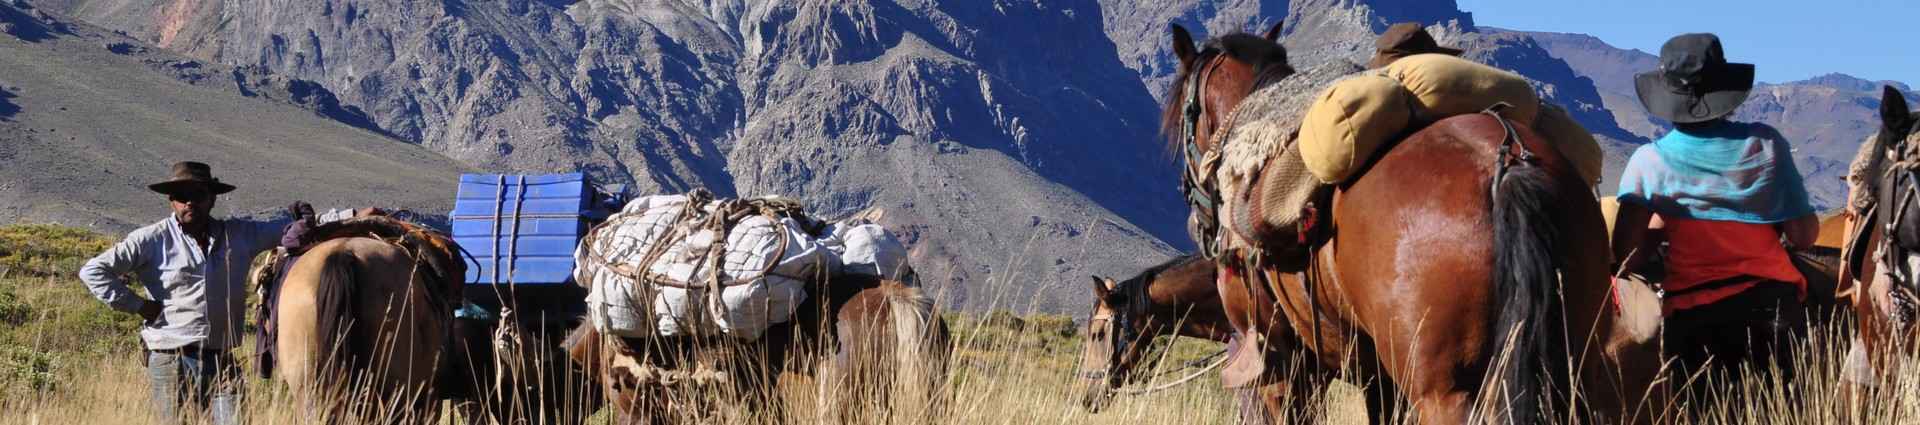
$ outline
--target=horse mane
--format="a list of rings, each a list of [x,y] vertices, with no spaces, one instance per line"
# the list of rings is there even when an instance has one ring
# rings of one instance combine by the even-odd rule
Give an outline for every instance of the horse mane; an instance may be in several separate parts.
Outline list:
[[[1289,64],[1286,50],[1284,46],[1259,36],[1243,32],[1234,32],[1208,40],[1196,56],[1193,67],[1183,67],[1175,75],[1174,84],[1165,97],[1160,131],[1176,151],[1181,148],[1181,128],[1183,121],[1183,103],[1187,95],[1187,82],[1193,72],[1216,56],[1223,55],[1252,66],[1255,80],[1250,91],[1256,90],[1276,82],[1296,72]]]

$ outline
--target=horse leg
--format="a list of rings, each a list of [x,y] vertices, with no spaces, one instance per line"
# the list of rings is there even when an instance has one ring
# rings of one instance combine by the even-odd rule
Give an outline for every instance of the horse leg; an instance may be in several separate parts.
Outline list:
[[[1384,424],[1397,423],[1396,415],[1400,414],[1401,407],[1399,391],[1388,379],[1376,379],[1363,389],[1366,401],[1368,424]]]

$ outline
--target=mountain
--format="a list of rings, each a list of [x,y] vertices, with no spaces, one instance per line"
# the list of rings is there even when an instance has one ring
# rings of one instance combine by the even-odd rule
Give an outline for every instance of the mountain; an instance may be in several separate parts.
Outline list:
[[[1780,129],[1795,149],[1794,156],[1817,206],[1824,209],[1836,208],[1844,204],[1845,186],[1843,179],[1860,143],[1879,129],[1878,109],[1882,86],[1892,86],[1908,93],[1908,100],[1920,99],[1907,84],[1889,81],[1869,81],[1838,73],[1793,82],[1756,84],[1747,101],[1732,116],[1736,120],[1766,123]],[[1670,124],[1648,116],[1638,102],[1632,83],[1633,75],[1658,68],[1658,56],[1637,50],[1620,49],[1588,35],[1541,32],[1523,32],[1547,48],[1551,54],[1572,66],[1577,74],[1599,82],[1604,104],[1625,128],[1650,139],[1671,130]],[[1738,52],[1730,52],[1731,60],[1739,61]]]
[[[10,1],[0,3],[0,165],[0,203],[0,222],[53,222],[119,232],[156,221],[167,214],[165,197],[149,192],[144,185],[164,178],[171,162],[193,158],[210,162],[217,176],[241,189],[221,198],[218,211],[240,215],[277,211],[294,200],[306,200],[322,208],[376,206],[438,212],[450,209],[452,188],[445,184],[467,168],[436,154],[381,134],[358,110],[343,105],[329,92],[315,83],[279,76],[253,68],[235,68],[186,58],[123,36]]]
[[[1105,17],[1104,28],[1116,46],[1121,62],[1136,72],[1156,99],[1162,98],[1179,64],[1172,55],[1168,26],[1172,24],[1184,25],[1199,41],[1214,35],[1236,32],[1260,33],[1276,24],[1284,24],[1283,32],[1291,61],[1298,65],[1318,64],[1334,57],[1352,58],[1371,50],[1374,35],[1393,23],[1410,21],[1434,24],[1453,22],[1469,28],[1474,27],[1471,14],[1459,10],[1453,0],[1412,1],[1388,0],[1099,0]]]
[[[603,181],[627,184],[634,194],[681,191],[702,186],[724,195],[784,194],[803,199],[821,216],[836,217],[873,209],[886,210],[884,223],[907,234],[921,273],[953,304],[1012,303],[1051,310],[1079,309],[1087,274],[1118,274],[1146,267],[1188,245],[1173,158],[1154,136],[1156,105],[1133,73],[1120,64],[1102,28],[1102,11],[1093,1],[630,1],[626,0],[469,2],[35,0],[36,4],[211,63],[259,69],[321,84],[388,134],[478,169],[520,172],[584,170]]]
[[[822,217],[875,213],[912,243],[915,263],[950,305],[1082,310],[1085,274],[1126,275],[1191,246],[1183,228],[1187,209],[1176,191],[1178,159],[1156,136],[1159,103],[1174,73],[1167,24],[1180,23],[1201,37],[1284,25],[1283,40],[1296,66],[1367,58],[1375,35],[1394,22],[1417,21],[1468,57],[1530,77],[1543,98],[1564,106],[1600,139],[1614,175],[1628,153],[1666,130],[1634,103],[1628,77],[1653,63],[1645,53],[1614,48],[1589,36],[1511,31],[1481,26],[1452,0],[653,0],[350,1],[346,0],[31,0],[7,0],[8,48],[49,57],[8,62],[21,69],[37,63],[38,81],[0,72],[0,137],[34,138],[35,152],[63,152],[59,164],[0,171],[0,196],[53,199],[57,189],[37,176],[123,173],[163,157],[203,157],[285,195],[335,196],[288,181],[323,177],[280,173],[290,159],[324,155],[316,151],[268,155],[256,147],[395,153],[381,159],[431,164],[409,179],[378,178],[403,192],[366,195],[445,203],[455,169],[530,173],[580,170],[639,194],[707,188],[723,195],[783,194],[803,199]],[[52,143],[49,89],[66,67],[124,69],[89,63],[111,59],[141,65],[125,72],[162,80],[129,92],[200,90],[221,93],[195,97],[195,130],[205,121],[276,123],[265,128],[230,125],[245,149],[207,150],[200,144],[153,144],[100,158],[81,158],[90,149]],[[1793,137],[1820,203],[1832,205],[1839,170],[1872,123],[1869,83],[1836,76],[1763,87],[1740,117],[1773,122]],[[0,218],[43,219],[138,198],[129,193],[48,206],[0,197]],[[56,117],[129,116],[108,126],[173,128],[182,110],[164,109],[143,115],[107,111],[115,102],[88,102],[89,111]],[[28,22],[68,19],[111,29],[90,31],[105,41],[81,41],[58,25]],[[281,124],[345,129],[283,134]],[[259,199],[235,198],[237,209],[273,205]],[[109,188],[137,178],[88,185]]]
[[[1308,67],[1336,59],[1363,63],[1372,55],[1374,39],[1393,22],[1422,22],[1439,41],[1465,50],[1463,57],[1519,73],[1531,79],[1543,98],[1565,107],[1574,118],[1596,134],[1605,152],[1608,174],[1604,188],[1609,191],[1632,148],[1647,140],[1624,127],[1606,104],[1605,95],[1590,78],[1580,74],[1566,62],[1551,55],[1542,44],[1526,36],[1491,28],[1476,27],[1471,13],[1461,11],[1450,1],[1352,0],[1253,1],[1181,1],[1171,2],[1102,0],[1108,15],[1106,30],[1115,41],[1123,61],[1138,74],[1149,91],[1160,97],[1171,85],[1177,62],[1172,56],[1166,21],[1197,31],[1196,39],[1233,31],[1260,32],[1277,21],[1284,24],[1281,41],[1288,49],[1289,61],[1297,67]]]
[[[1101,0],[1107,12],[1106,32],[1115,40],[1122,62],[1137,73],[1149,92],[1163,97],[1178,63],[1172,58],[1167,22],[1184,25],[1200,38],[1231,31],[1259,32],[1279,21],[1284,24],[1282,43],[1288,47],[1290,59],[1298,68],[1336,59],[1362,62],[1371,54],[1373,38],[1391,22],[1422,22],[1441,43],[1464,49],[1463,57],[1519,73],[1533,81],[1542,97],[1568,109],[1574,118],[1595,134],[1606,155],[1606,174],[1600,192],[1611,193],[1631,151],[1668,131],[1671,125],[1649,117],[1639,104],[1632,85],[1632,75],[1657,68],[1658,57],[1642,51],[1615,48],[1596,37],[1580,34],[1517,31],[1475,25],[1471,13],[1458,10],[1453,1],[1341,0],[1255,1],[1247,0],[1181,1]],[[1870,82],[1837,73],[1804,81],[1760,85],[1733,118],[1768,123],[1782,130],[1796,148],[1795,157],[1818,207],[1831,208],[1843,203],[1845,187],[1841,178],[1859,143],[1877,128],[1878,87],[1884,83],[1911,90],[1898,82]]]

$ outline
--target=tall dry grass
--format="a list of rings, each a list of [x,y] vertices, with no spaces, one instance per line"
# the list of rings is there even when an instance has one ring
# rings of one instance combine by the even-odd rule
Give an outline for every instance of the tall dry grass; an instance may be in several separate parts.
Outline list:
[[[895,421],[966,424],[1100,424],[1143,423],[1234,424],[1236,400],[1210,376],[1163,393],[1120,398],[1100,414],[1091,414],[1080,408],[1076,377],[1080,340],[1077,318],[1037,313],[1021,294],[1001,293],[970,310],[994,313],[945,315],[953,330],[952,360],[941,391],[948,401],[941,416],[927,420]],[[98,305],[68,270],[42,270],[44,264],[74,264],[71,259],[35,254],[35,273],[10,272],[0,276],[0,424],[150,424],[149,389],[139,357],[135,320]],[[1814,330],[1810,338],[1796,349],[1793,379],[1747,380],[1737,384],[1694,380],[1683,385],[1704,386],[1716,401],[1683,400],[1667,408],[1669,423],[1727,424],[1764,423],[1920,423],[1920,373],[1902,372],[1861,406],[1843,406],[1837,394],[1851,327],[1843,324]],[[769,417],[765,410],[723,407],[727,412],[705,417],[725,422],[835,423],[831,400],[821,399],[823,383],[805,375],[787,374],[772,395],[786,407]],[[242,412],[253,424],[311,424],[320,418],[300,409],[280,383],[249,377]],[[1365,411],[1357,388],[1336,382],[1318,400],[1324,423],[1365,423]],[[1171,344],[1161,370],[1148,371],[1168,379],[1181,374],[1164,370],[1216,352],[1216,344],[1183,340]],[[440,402],[432,407],[442,423],[465,423],[487,412]],[[589,417],[586,423],[611,423],[611,414],[602,410]],[[833,393],[860,396],[866,388],[833,388]],[[249,347],[235,353],[244,362],[250,361]],[[1865,411],[1867,416],[1852,418],[1843,416],[1848,411]],[[1698,417],[1682,417],[1681,410],[1703,411]],[[1405,418],[1405,411],[1388,413],[1394,418]],[[698,398],[718,395],[694,393],[686,396]]]

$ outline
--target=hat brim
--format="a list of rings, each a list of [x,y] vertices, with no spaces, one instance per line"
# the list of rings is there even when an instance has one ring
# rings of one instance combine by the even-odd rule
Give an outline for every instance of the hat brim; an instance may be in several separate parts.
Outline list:
[[[1652,116],[1677,124],[1697,123],[1723,118],[1733,113],[1748,97],[1754,86],[1754,66],[1750,64],[1729,63],[1726,67],[1713,71],[1717,74],[1704,78],[1712,84],[1697,94],[1686,93],[1670,83],[1662,72],[1656,71],[1638,74],[1635,78],[1635,87],[1639,100]]]
[[[219,195],[231,192],[237,187],[216,181],[210,182],[183,180],[150,184],[148,188],[153,191],[158,193],[171,195],[188,189],[197,188],[205,190],[209,193],[215,195]]]

